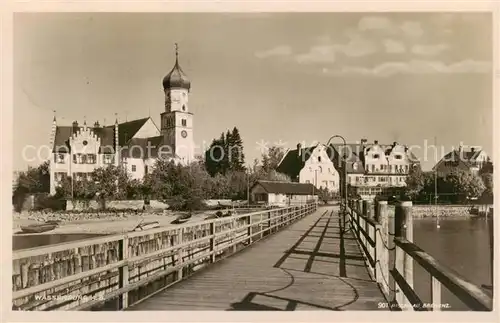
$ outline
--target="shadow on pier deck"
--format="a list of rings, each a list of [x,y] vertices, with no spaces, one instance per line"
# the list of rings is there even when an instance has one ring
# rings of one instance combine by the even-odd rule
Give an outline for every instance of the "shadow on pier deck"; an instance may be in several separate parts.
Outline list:
[[[337,207],[320,208],[320,209],[283,230],[267,238],[228,258],[216,263],[169,288],[133,306],[127,310],[227,310],[231,311],[252,310],[280,310],[284,311],[301,310],[379,310],[379,303],[387,303],[377,283],[371,279],[357,241],[351,232],[344,232]]]

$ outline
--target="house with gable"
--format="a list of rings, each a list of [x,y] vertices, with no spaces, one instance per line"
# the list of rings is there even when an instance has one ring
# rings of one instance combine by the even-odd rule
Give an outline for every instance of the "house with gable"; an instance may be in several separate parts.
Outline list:
[[[349,144],[331,144],[329,155],[341,176],[341,188],[344,187],[344,167],[346,167],[347,173],[347,184],[349,194],[359,195],[363,198],[372,198],[381,194],[397,194],[401,192],[402,188],[406,186],[406,179],[412,167],[417,167],[420,163],[414,154],[405,146],[396,142],[392,144],[380,144],[376,139],[372,144],[368,143],[366,139],[362,139],[359,143]]]
[[[462,170],[469,171],[473,173],[478,173],[482,168],[491,163],[491,160],[487,154],[484,150],[473,147],[467,150],[461,145],[457,148],[448,153],[440,160],[437,163],[433,168],[433,171],[437,172],[437,176],[445,176],[455,170]]]
[[[328,154],[325,145],[320,144],[308,147],[303,147],[299,143],[296,149],[286,151],[277,168],[278,172],[285,174],[291,177],[292,181],[302,183],[310,183],[319,188],[325,188],[332,192],[339,192],[339,174]]]
[[[170,160],[183,164],[188,164],[194,160],[193,119],[193,113],[189,111],[188,101],[191,83],[181,68],[178,61],[178,54],[176,49],[176,60],[173,68],[163,79],[162,83],[165,101],[165,110],[160,114],[161,124],[160,130],[150,117],[119,123],[118,118],[113,125],[106,125],[102,126],[96,121],[93,126],[88,126],[85,120],[81,126],[76,120],[70,125],[59,125],[54,117],[51,131],[50,142],[52,149],[52,158],[50,158],[50,193],[55,194],[56,188],[65,175],[77,180],[89,177],[90,173],[97,168],[109,165],[119,166],[125,168],[133,179],[142,179],[146,174],[151,172],[158,158]]]

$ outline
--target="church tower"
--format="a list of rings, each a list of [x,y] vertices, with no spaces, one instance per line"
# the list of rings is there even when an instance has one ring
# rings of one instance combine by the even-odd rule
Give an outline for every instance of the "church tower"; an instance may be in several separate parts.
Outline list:
[[[191,84],[184,72],[182,70],[179,64],[177,43],[176,46],[176,60],[173,68],[168,75],[163,78],[163,88],[165,96],[165,112],[161,113],[161,132],[163,136],[163,144],[168,146],[170,151],[185,165],[194,160],[193,116],[189,109],[188,100]],[[165,152],[167,148],[163,148],[164,153]]]

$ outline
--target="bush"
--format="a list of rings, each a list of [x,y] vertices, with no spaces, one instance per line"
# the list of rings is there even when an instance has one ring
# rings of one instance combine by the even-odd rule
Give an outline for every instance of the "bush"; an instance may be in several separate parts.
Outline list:
[[[66,200],[62,199],[52,196],[41,196],[37,198],[35,205],[35,210],[49,210],[56,211],[65,210],[66,208]]]

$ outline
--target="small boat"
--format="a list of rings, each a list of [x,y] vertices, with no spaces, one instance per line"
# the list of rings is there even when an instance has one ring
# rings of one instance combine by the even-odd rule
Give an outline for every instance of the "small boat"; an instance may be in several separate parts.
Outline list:
[[[160,225],[158,221],[152,221],[150,222],[146,222],[142,223],[142,222],[137,225],[132,231],[137,231],[138,229],[142,230],[146,230],[154,228],[156,228],[160,227]]]
[[[179,216],[174,220],[170,223],[173,224],[181,224],[187,222],[192,216],[192,214],[190,213],[186,214],[184,214]]]
[[[46,232],[52,230],[58,226],[57,224],[51,223],[46,223],[42,224],[37,224],[25,226],[21,226],[21,229],[23,233],[39,233]]]
[[[61,220],[49,220],[44,223],[45,224],[54,224],[59,225],[61,222]]]

